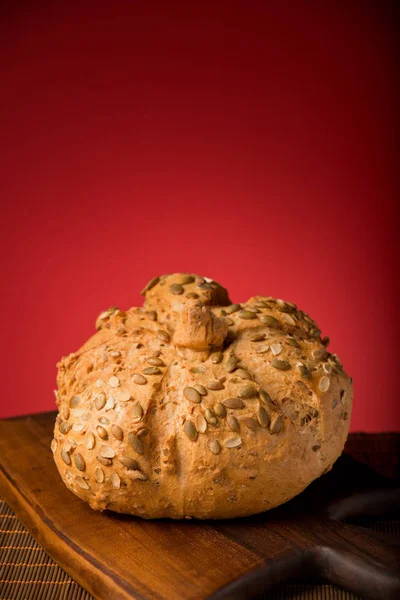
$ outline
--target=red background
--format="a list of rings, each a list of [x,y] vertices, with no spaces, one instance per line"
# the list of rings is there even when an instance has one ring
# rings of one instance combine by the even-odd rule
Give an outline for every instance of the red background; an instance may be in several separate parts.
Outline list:
[[[393,21],[390,3],[358,2],[230,2],[94,2],[34,4],[35,9],[13,2],[0,19],[1,94],[0,99],[3,293],[1,297],[3,323],[1,416],[53,409],[56,360],[77,348],[94,330],[95,316],[111,304],[124,308],[141,301],[138,291],[150,277],[164,272],[193,271],[217,279],[228,287],[235,302],[260,292],[295,301],[316,319],[356,383],[352,430],[399,430],[397,306],[394,287],[397,274],[395,204],[397,187],[394,143],[398,133]]]

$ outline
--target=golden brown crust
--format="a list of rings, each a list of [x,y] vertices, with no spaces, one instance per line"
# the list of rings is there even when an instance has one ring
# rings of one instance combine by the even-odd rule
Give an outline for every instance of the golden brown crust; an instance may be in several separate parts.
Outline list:
[[[62,359],[59,364],[57,400],[59,407],[52,448],[58,469],[68,488],[96,509],[109,509],[149,518],[225,518],[254,514],[281,504],[299,493],[312,481],[330,468],[341,453],[347,436],[352,404],[352,384],[336,356],[328,352],[316,323],[294,305],[268,297],[258,296],[241,305],[231,305],[225,289],[196,275],[175,274],[157,279],[144,291],[146,298],[144,308],[132,308],[125,312],[112,308],[101,314],[96,323],[98,331],[79,351]]]

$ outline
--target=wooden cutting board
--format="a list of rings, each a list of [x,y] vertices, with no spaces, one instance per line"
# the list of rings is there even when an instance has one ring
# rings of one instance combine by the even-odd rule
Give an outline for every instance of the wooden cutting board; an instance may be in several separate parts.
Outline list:
[[[110,600],[145,599],[246,599],[255,597],[289,578],[306,575],[334,583],[366,597],[387,599],[400,597],[400,548],[393,540],[384,539],[368,530],[341,522],[345,517],[361,514],[376,514],[395,509],[400,499],[398,490],[388,486],[388,481],[345,455],[338,461],[332,471],[315,482],[301,495],[284,506],[255,517],[225,521],[148,521],[107,512],[95,512],[65,488],[55,467],[50,449],[55,412],[0,421],[0,493],[32,534],[61,567],[98,599]]]

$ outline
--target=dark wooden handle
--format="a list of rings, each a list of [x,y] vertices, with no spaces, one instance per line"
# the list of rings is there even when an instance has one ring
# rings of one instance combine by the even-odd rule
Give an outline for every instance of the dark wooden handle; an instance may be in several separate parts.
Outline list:
[[[312,557],[312,552],[305,550],[299,551],[285,552],[274,558],[263,561],[256,567],[239,577],[210,596],[209,600],[248,600],[258,598],[284,581],[302,576],[310,576],[314,574],[315,570],[315,566]]]
[[[340,521],[356,517],[365,517],[387,515],[400,509],[400,488],[388,488],[386,489],[372,490],[352,495],[335,501],[327,507],[326,514],[332,519]]]
[[[301,527],[291,529],[291,535],[296,534],[296,542],[298,549],[284,552],[263,562],[212,595],[212,600],[243,600],[258,597],[280,583],[296,577],[316,577],[352,591],[356,594],[372,600],[395,600],[400,598],[400,549],[375,536],[371,536],[369,530],[332,521],[321,528],[321,523],[309,520],[307,533],[303,523]]]
[[[373,600],[398,600],[400,596],[400,578],[398,573],[388,568],[385,564],[370,557],[361,556],[356,552],[345,551],[341,548],[327,547],[321,547],[314,550],[314,557],[317,574],[324,579],[351,591],[360,596]]]

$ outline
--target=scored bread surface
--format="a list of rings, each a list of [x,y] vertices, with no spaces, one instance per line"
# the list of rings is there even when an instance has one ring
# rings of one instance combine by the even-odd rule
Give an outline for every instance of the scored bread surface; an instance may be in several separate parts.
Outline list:
[[[56,396],[59,412],[56,421],[52,449],[57,467],[66,487],[97,510],[107,509],[148,518],[227,518],[250,515],[270,509],[291,499],[318,477],[329,470],[342,451],[347,437],[352,405],[352,383],[336,355],[330,353],[316,323],[292,303],[264,296],[255,296],[241,304],[231,304],[226,290],[214,281],[193,274],[173,274],[152,279],[142,292],[145,306],[122,311],[114,307],[101,314],[96,323],[98,331],[76,352],[62,359],[59,364]]]

